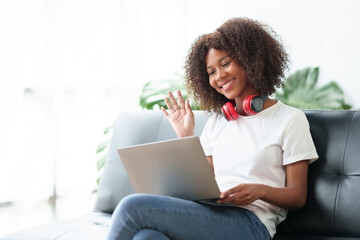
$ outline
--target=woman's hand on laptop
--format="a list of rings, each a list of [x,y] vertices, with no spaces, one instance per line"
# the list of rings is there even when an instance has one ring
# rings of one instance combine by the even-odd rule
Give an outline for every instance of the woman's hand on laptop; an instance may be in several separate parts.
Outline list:
[[[220,199],[216,202],[221,203],[230,203],[237,206],[243,206],[251,203],[256,200],[261,199],[261,198],[264,194],[263,187],[265,185],[257,184],[240,184],[220,194]]]
[[[167,112],[164,107],[160,108],[169,121],[174,130],[179,137],[185,137],[194,135],[194,130],[195,126],[194,115],[191,108],[189,102],[189,98],[185,102],[179,89],[177,93],[179,101],[179,105],[171,92],[168,92],[169,98],[166,97],[164,100],[168,108]]]

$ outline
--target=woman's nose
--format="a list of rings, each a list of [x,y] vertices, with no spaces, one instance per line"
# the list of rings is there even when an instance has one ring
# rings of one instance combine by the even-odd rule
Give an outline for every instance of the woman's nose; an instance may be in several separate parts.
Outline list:
[[[222,70],[218,70],[215,78],[216,81],[221,81],[224,77],[226,74],[226,72]]]

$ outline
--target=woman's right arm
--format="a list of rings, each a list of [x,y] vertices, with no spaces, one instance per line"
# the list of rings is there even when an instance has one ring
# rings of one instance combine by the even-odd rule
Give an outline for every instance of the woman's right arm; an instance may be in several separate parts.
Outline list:
[[[177,102],[173,95],[170,91],[168,93],[170,100],[167,98],[164,99],[166,104],[168,108],[168,112],[162,107],[161,109],[165,116],[166,116],[178,137],[182,138],[183,137],[194,136],[194,132],[195,124],[194,115],[191,108],[189,102],[188,98],[185,103],[180,91],[180,90],[177,91],[180,107]]]

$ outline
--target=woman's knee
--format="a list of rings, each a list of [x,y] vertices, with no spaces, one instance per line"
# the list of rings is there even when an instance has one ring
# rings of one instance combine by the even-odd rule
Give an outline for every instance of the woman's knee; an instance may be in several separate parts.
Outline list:
[[[130,209],[137,205],[141,204],[141,203],[143,200],[143,194],[133,194],[125,197],[121,200],[119,204],[121,208],[125,208],[125,209],[129,208]]]
[[[125,215],[127,216],[132,215],[136,215],[136,213],[141,211],[147,208],[152,206],[152,204],[154,196],[147,194],[134,194],[127,196],[122,199],[117,207],[116,211],[115,209],[116,214]]]
[[[164,234],[158,231],[151,229],[143,229],[139,231],[135,234],[133,240],[155,240],[153,239],[160,240],[169,240],[171,239]]]

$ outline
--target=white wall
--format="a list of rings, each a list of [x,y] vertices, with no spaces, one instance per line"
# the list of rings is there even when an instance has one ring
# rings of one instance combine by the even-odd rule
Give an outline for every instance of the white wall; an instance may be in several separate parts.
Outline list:
[[[0,160],[0,202],[11,198],[22,199],[30,196],[45,197],[52,193],[53,173],[57,172],[58,191],[64,195],[93,189],[97,173],[95,166],[98,157],[93,153],[102,136],[102,130],[113,121],[117,112],[123,109],[138,108],[138,100],[141,88],[148,80],[171,78],[177,73],[183,73],[184,60],[189,47],[196,37],[204,33],[210,32],[231,17],[250,17],[267,23],[281,36],[292,59],[292,70],[310,66],[321,66],[320,85],[335,79],[346,92],[346,100],[356,108],[360,108],[360,96],[357,91],[360,87],[360,72],[357,68],[360,63],[360,27],[360,1],[352,0],[271,0],[236,0],[226,1],[204,0],[67,0],[2,0],[0,4]],[[33,92],[26,95],[21,94],[23,88],[31,88]]]

